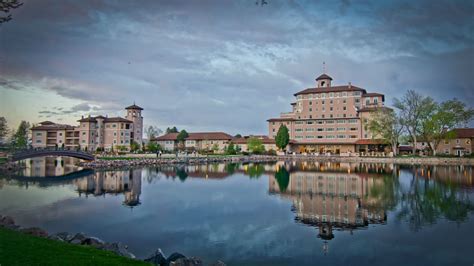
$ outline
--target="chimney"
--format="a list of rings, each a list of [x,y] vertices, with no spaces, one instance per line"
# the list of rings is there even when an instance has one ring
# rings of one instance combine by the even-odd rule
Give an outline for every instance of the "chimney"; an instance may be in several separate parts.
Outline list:
[[[351,82],[348,83],[348,88],[351,89],[352,85],[351,86]]]
[[[81,119],[84,119],[84,115],[83,114]]]

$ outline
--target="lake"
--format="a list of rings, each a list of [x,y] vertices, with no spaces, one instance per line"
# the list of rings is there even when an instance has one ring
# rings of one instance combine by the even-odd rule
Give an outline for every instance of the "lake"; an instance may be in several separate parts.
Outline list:
[[[473,168],[460,166],[419,166],[384,164],[295,162],[280,162],[269,164],[217,164],[175,167],[171,166],[149,167],[104,171],[82,169],[74,166],[75,159],[46,157],[26,161],[26,168],[15,176],[1,176],[0,181],[0,214],[13,216],[20,226],[38,226],[50,232],[83,232],[111,242],[119,241],[127,244],[130,251],[140,258],[145,258],[160,247],[166,255],[177,252],[202,258],[205,264],[220,259],[229,265],[358,265],[364,264],[407,265],[474,265],[474,191]]]

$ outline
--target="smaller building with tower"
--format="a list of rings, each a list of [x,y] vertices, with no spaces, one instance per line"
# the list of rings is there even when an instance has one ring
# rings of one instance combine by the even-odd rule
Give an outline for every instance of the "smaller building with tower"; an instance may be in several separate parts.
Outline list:
[[[125,108],[126,113],[125,117],[91,116],[83,117],[77,121],[80,123],[76,126],[55,123],[50,121],[44,121],[31,128],[32,144],[32,148],[51,148],[78,149],[90,151],[105,150],[103,151],[122,150],[130,150],[130,146],[134,142],[141,146],[143,138],[143,118],[142,114],[143,108],[135,104]]]

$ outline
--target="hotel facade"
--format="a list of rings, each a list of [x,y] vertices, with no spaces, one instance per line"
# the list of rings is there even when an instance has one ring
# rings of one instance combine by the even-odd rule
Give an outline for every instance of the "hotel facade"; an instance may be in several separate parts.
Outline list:
[[[134,104],[125,108],[126,112],[126,117],[91,116],[83,117],[77,121],[80,123],[76,126],[54,123],[50,121],[44,121],[31,128],[32,143],[31,144],[33,148],[51,148],[78,149],[90,151],[94,151],[101,149],[109,151],[123,147],[129,151],[132,141],[142,145],[143,135],[143,125],[142,108]]]
[[[305,89],[294,94],[295,100],[291,105],[293,111],[286,113],[281,113],[280,117],[268,119],[269,137],[274,139],[281,125],[288,127],[291,143],[288,148],[291,152],[304,153],[322,153],[343,154],[387,151],[385,145],[379,140],[374,139],[365,124],[374,112],[381,109],[388,108],[384,106],[385,95],[378,93],[370,93],[363,89],[352,84],[333,86],[331,77],[326,74],[322,74],[316,80],[316,87]]]

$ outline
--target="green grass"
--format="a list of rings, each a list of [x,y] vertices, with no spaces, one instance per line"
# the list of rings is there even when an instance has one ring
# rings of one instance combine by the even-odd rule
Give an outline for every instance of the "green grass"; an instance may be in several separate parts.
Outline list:
[[[7,162],[7,158],[4,157],[0,157],[0,164],[5,164]]]
[[[75,245],[28,235],[18,232],[2,228],[0,228],[0,265],[151,265],[138,260],[134,260],[119,256],[111,252],[96,249],[91,247]]]

